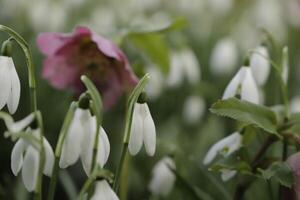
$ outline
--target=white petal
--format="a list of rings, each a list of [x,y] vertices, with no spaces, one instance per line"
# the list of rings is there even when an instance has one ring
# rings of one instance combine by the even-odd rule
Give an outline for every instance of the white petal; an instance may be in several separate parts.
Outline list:
[[[153,194],[160,195],[164,196],[164,197],[168,195],[172,189],[175,182],[175,176],[171,170],[170,171],[169,166],[175,169],[175,165],[174,161],[170,158],[169,157],[165,157],[157,163],[153,169],[152,174],[152,178],[149,184],[149,189]]]
[[[44,143],[45,155],[45,163],[43,173],[48,176],[51,177],[54,164],[54,154],[51,146],[48,141],[44,138],[43,143]]]
[[[67,134],[63,143],[62,154],[61,156],[59,166],[60,164],[60,168],[65,168],[69,166],[74,164],[78,160],[81,150],[82,142],[85,131],[82,126],[81,120],[80,120],[82,115],[82,111],[81,109],[77,109],[74,114],[74,117],[71,123]]]
[[[30,192],[34,190],[36,186],[38,176],[39,166],[39,152],[31,146],[29,146],[26,151],[24,158],[24,161],[22,169],[22,176],[24,184],[27,190]]]
[[[245,68],[247,67],[242,67],[236,74],[230,82],[226,88],[223,95],[222,99],[226,99],[232,97],[234,97],[237,93],[238,88],[245,75]]]
[[[11,158],[11,168],[14,175],[17,176],[23,164],[23,154],[27,145],[26,144],[22,139],[19,139],[14,146],[12,151]]]
[[[218,153],[226,149],[227,150],[224,155],[227,156],[229,155],[240,148],[242,144],[242,136],[237,132],[234,133],[224,138],[213,145],[209,150],[204,159],[203,164],[206,165],[210,163],[211,163]]]
[[[220,40],[213,49],[210,60],[211,69],[213,73],[218,75],[225,74],[229,74],[236,66],[238,58],[238,52],[237,48],[235,44],[231,39],[227,38]]]
[[[96,186],[94,195],[91,198],[91,200],[119,200],[119,199],[106,180],[96,181]]]
[[[7,106],[10,113],[10,114],[14,114],[15,113],[17,109],[19,104],[21,87],[20,86],[20,81],[14,65],[13,61],[12,59],[9,67],[10,73],[11,89],[10,94],[7,101]]]
[[[156,146],[156,134],[155,125],[149,109],[147,104],[145,103],[143,104],[141,109],[142,109],[144,113],[143,126],[143,135],[144,143],[146,151],[149,156],[153,156],[155,152]]]
[[[180,57],[180,54],[178,53],[173,52],[171,55],[170,60],[170,68],[168,77],[166,82],[169,87],[175,87],[179,86],[182,82],[184,77],[183,78],[184,72],[184,70],[182,65],[182,61]]]
[[[192,50],[188,49],[185,49],[181,51],[181,57],[184,67],[184,71],[187,77],[187,80],[192,84],[196,84],[200,79],[201,72],[200,69],[200,65],[198,61],[196,56]]]
[[[241,99],[254,103],[258,104],[260,100],[259,96],[259,92],[257,86],[255,82],[250,68],[249,67],[245,69],[248,71],[246,71],[244,79],[242,82],[241,89]]]
[[[2,109],[5,105],[7,102],[11,89],[11,84],[10,77],[9,72],[10,74],[9,68],[10,62],[12,62],[11,57],[1,56],[0,57],[0,109]]]
[[[91,117],[85,124],[85,131],[82,143],[82,150],[80,155],[82,163],[84,170],[88,176],[89,176],[91,169],[92,160],[94,143],[95,139],[96,127],[97,124],[96,119],[95,117]]]
[[[285,84],[287,84],[289,75],[289,63],[288,52],[288,48],[286,47],[284,47],[283,50],[282,68],[282,72],[281,75],[283,80]]]
[[[137,103],[136,103],[134,107],[134,110],[132,120],[131,132],[129,140],[129,147],[128,145],[129,153],[132,155],[136,155],[140,150],[142,146],[143,142],[143,121],[141,117],[141,105]]]
[[[183,108],[183,118],[187,123],[192,124],[199,122],[204,113],[206,109],[205,102],[203,98],[199,96],[193,95],[188,97],[187,97],[184,103]]]
[[[237,172],[235,170],[231,170],[223,169],[221,171],[221,179],[225,182],[229,180],[235,176]]]
[[[97,161],[97,162],[102,168],[105,165],[108,159],[110,152],[110,145],[109,140],[105,131],[101,126],[100,129],[100,135],[98,143]]]
[[[32,123],[35,117],[35,115],[36,114],[32,113],[23,119],[19,121],[15,122],[12,121],[14,120],[5,120],[5,123],[9,131],[14,133],[19,132],[21,131]]]
[[[253,53],[250,60],[250,66],[254,77],[258,85],[264,85],[267,79],[270,72],[270,64],[268,60],[269,59],[269,55],[267,50],[266,47],[262,46],[255,48],[255,52],[257,52],[258,53]]]

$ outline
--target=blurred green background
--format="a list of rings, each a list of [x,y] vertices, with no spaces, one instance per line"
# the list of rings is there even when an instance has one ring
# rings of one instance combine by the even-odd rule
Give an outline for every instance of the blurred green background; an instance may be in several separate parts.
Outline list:
[[[192,184],[196,185],[208,199],[230,199],[239,176],[225,183],[220,180],[219,175],[208,171],[202,164],[203,157],[211,145],[219,139],[235,131],[237,126],[232,120],[224,119],[210,114],[208,109],[212,103],[221,97],[224,89],[231,78],[242,64],[247,52],[261,44],[265,38],[262,28],[268,30],[274,37],[278,43],[288,45],[290,52],[290,64],[289,89],[291,98],[296,98],[300,91],[298,86],[300,45],[300,0],[150,0],[88,0],[0,0],[0,23],[16,30],[29,42],[32,50],[38,79],[38,107],[42,112],[45,125],[46,136],[54,148],[60,128],[69,104],[74,99],[73,94],[68,91],[59,91],[51,87],[41,76],[42,63],[43,57],[36,47],[36,37],[41,32],[70,32],[78,25],[86,26],[118,43],[127,55],[134,70],[139,76],[148,71],[152,77],[149,86],[149,104],[157,129],[157,151],[154,157],[148,157],[144,151],[130,160],[128,179],[129,183],[128,199],[133,200],[148,199],[152,198],[146,189],[151,177],[151,171],[155,163],[165,155],[174,155],[178,171]],[[10,169],[10,153],[14,143],[1,137],[0,142],[0,199],[25,199],[29,198],[20,180],[14,177]],[[111,153],[106,168],[115,171],[120,154],[124,126],[125,96],[113,108],[104,114],[104,125],[111,144]],[[13,57],[22,83],[20,106],[14,118],[20,119],[29,113],[29,100],[26,65],[22,51],[15,45]],[[272,73],[262,91],[267,106],[279,103],[278,85]],[[248,199],[268,199],[266,186],[262,180],[255,182],[246,194]],[[68,171],[76,189],[79,189],[86,177],[79,162],[74,166],[70,167]],[[177,184],[166,199],[191,199],[188,192]],[[57,192],[57,199],[66,199],[70,197],[62,183],[68,181],[64,173]],[[212,58],[216,48],[223,49],[224,55]],[[1,42],[8,37],[1,32],[0,36]],[[72,184],[67,184],[67,191],[72,191]],[[294,109],[299,109],[299,105],[295,103]],[[1,132],[5,128],[1,121]],[[47,190],[48,177],[47,179],[44,190]],[[164,29],[171,24],[170,28]]]

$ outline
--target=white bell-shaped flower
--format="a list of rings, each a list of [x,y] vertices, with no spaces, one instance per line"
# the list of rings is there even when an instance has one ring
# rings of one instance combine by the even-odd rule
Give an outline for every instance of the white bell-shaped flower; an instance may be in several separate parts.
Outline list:
[[[177,52],[173,52],[171,55],[170,60],[170,67],[169,74],[167,78],[166,83],[169,87],[177,87],[182,84],[183,80],[185,79],[191,84],[196,84],[200,79],[201,74],[200,65],[198,61],[196,56],[192,50],[186,48],[181,50]]]
[[[85,171],[88,176],[90,173],[92,161],[93,149],[95,139],[96,129],[97,124],[95,116],[92,116],[89,110],[85,109],[77,108],[74,114],[74,116],[63,144],[62,153],[59,164],[61,168],[65,168],[69,166],[74,164],[80,157]],[[110,151],[110,144],[106,133],[102,127],[100,127],[99,132],[98,150],[97,155],[96,162],[102,167],[104,166],[108,159]]]
[[[131,155],[136,155],[140,150],[143,144],[144,143],[146,151],[149,156],[153,156],[155,152],[156,146],[156,134],[155,125],[153,120],[148,106],[147,103],[136,103],[134,107],[132,122],[131,132],[129,140],[129,151]]]
[[[171,172],[170,168],[175,169],[176,168],[175,163],[170,157],[165,157],[159,161],[154,167],[152,173],[152,177],[151,182],[150,182],[148,187],[151,192],[156,195],[166,197],[171,191],[174,185],[176,178],[172,171]]]
[[[203,98],[199,96],[193,95],[191,96],[189,96],[185,101],[183,107],[183,118],[186,123],[190,124],[194,124],[200,121],[205,111],[205,102]]]
[[[112,189],[109,184],[106,180],[100,180],[102,181],[97,181],[96,184],[95,191],[93,195],[90,200],[119,200],[118,196],[115,193]]]
[[[210,59],[210,64],[212,73],[218,75],[228,74],[232,72],[232,70],[236,67],[238,59],[238,50],[235,43],[229,38],[225,38],[219,41],[218,41],[214,48],[213,48]]]
[[[253,77],[251,69],[248,67],[244,66],[240,68],[240,69],[229,83],[224,92],[222,99],[226,99],[232,97],[233,97],[238,94],[240,94],[242,100],[245,100],[254,103],[258,104],[260,100],[259,93],[257,86]]]
[[[221,172],[221,179],[225,182],[229,180],[235,176],[237,172],[235,170],[224,169],[220,170]]]
[[[254,78],[255,79],[257,84],[261,86],[264,85],[269,75],[270,71],[269,55],[267,48],[264,46],[260,46],[256,48],[250,59],[250,67],[252,71]]]
[[[204,159],[203,164],[206,165],[210,164],[219,153],[221,153],[226,157],[228,156],[239,149],[242,145],[242,137],[240,133],[238,132],[234,132],[234,133],[224,138],[213,145],[209,150],[206,155]]]
[[[0,56],[0,109],[2,109],[6,104],[10,114],[14,114],[18,108],[20,96],[20,89],[21,91],[20,85],[20,81],[17,73],[15,67],[14,63],[11,57],[5,56]]]
[[[22,138],[18,140],[13,148],[11,156],[11,168],[14,175],[17,176],[21,169],[22,171],[22,178],[26,189],[30,192],[34,190],[36,186],[38,177],[39,167],[40,154],[38,150]],[[52,171],[54,163],[54,154],[52,148],[47,140],[44,138],[43,142],[44,146],[45,154],[45,161],[44,165],[43,174],[50,177],[52,175]],[[36,139],[40,140],[40,129],[31,130],[27,129],[28,134],[32,134]]]

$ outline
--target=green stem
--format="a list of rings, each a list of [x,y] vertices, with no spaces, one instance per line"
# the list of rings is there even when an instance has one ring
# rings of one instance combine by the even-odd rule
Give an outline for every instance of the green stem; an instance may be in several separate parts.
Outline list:
[[[114,191],[116,191],[117,192],[119,188],[119,180],[125,161],[124,163],[128,149],[128,142],[124,142],[122,148],[121,156],[119,164],[117,168],[117,171],[116,172],[114,181],[113,186]]]
[[[37,105],[36,88],[35,69],[35,68],[32,61],[32,55],[27,42],[16,32],[12,29],[6,26],[2,25],[0,25],[0,31],[2,31],[6,33],[11,37],[19,44],[23,51],[25,55],[27,68],[28,68],[28,77],[30,93],[31,111],[33,112],[37,110]]]
[[[39,169],[38,173],[38,177],[36,185],[34,199],[37,200],[41,200],[42,198],[42,184],[43,178],[42,180],[43,175],[43,171],[45,163],[45,153],[44,142],[43,123],[41,114],[38,110],[36,113],[37,120],[38,126],[38,127],[40,130],[40,148],[41,146],[40,152]]]
[[[63,124],[62,128],[60,132],[59,137],[55,151],[55,161],[50,182],[50,186],[47,199],[49,200],[53,200],[54,198],[57,180],[58,173],[59,169],[59,161],[62,153],[62,149],[65,138],[67,134],[74,115],[75,110],[77,107],[77,103],[73,102],[72,102],[69,109]]]

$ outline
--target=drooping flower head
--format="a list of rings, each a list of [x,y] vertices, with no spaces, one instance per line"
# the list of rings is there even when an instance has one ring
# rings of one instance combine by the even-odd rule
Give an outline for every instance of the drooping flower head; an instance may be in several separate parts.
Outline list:
[[[38,36],[37,43],[39,48],[43,54],[48,57],[44,60],[43,73],[43,77],[54,87],[58,89],[70,89],[79,94],[84,91],[84,87],[80,80],[81,75],[87,75],[94,83],[100,91],[103,97],[104,106],[108,108],[112,106],[123,92],[137,84],[137,79],[124,53],[114,44],[109,40],[99,35],[84,27],[77,27],[74,32],[70,34],[58,33],[43,33]]]

